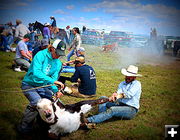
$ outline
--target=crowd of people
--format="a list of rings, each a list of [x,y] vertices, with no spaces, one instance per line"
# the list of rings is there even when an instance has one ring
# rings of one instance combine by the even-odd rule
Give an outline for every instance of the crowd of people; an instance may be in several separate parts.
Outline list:
[[[16,20],[16,25],[17,25],[15,29],[11,28],[11,24],[9,23],[7,28],[3,31],[1,35],[6,38],[2,45],[5,51],[10,50],[10,47],[14,41],[17,45],[16,46],[16,53],[14,61],[16,65],[14,69],[16,71],[20,71],[24,70],[27,72],[23,79],[21,88],[25,96],[29,100],[29,104],[26,108],[22,119],[20,123],[17,128],[19,132],[24,133],[28,133],[32,131],[33,127],[33,123],[38,113],[36,109],[36,105],[41,98],[47,98],[52,100],[53,95],[60,99],[63,94],[71,95],[76,97],[85,98],[90,98],[96,96],[96,74],[94,69],[90,66],[85,63],[85,49],[81,45],[81,37],[79,28],[75,27],[71,30],[70,31],[70,26],[67,26],[65,30],[67,34],[67,39],[63,40],[56,38],[54,40],[50,40],[55,37],[54,31],[55,31],[57,27],[55,18],[52,15],[50,18],[52,22],[50,23],[45,23],[44,26],[42,35],[43,37],[38,46],[34,47],[35,42],[38,38],[37,32],[33,28],[33,24],[29,24],[29,29],[24,25],[23,25],[21,20]],[[103,98],[108,98],[109,102],[99,105],[99,114],[85,118],[83,118],[82,125],[87,125],[91,123],[100,123],[113,117],[116,117],[120,119],[131,119],[135,117],[140,107],[139,103],[141,94],[141,83],[135,78],[141,76],[138,72],[138,67],[131,65],[126,69],[122,69],[121,72],[125,77],[125,81],[121,82],[118,87],[117,92],[113,93],[111,97],[100,97]],[[61,76],[63,70],[63,66],[68,68],[70,64],[74,64],[73,70],[73,74],[71,77],[67,77]],[[68,48],[67,61],[63,63],[61,60],[61,56],[65,56],[66,48]],[[77,84],[73,84],[69,86],[66,85],[66,80]],[[76,56],[75,60],[71,60],[71,57],[75,54]],[[71,31],[72,31],[74,38],[71,40]],[[14,29],[14,35],[12,34]],[[8,41],[12,39],[13,41]]]

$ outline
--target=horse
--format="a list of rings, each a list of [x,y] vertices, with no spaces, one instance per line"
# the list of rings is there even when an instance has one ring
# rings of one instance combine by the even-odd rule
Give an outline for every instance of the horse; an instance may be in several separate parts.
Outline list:
[[[67,36],[66,31],[63,29],[59,28],[59,31],[56,35],[56,37],[62,40],[64,40],[64,37],[66,40]]]
[[[58,28],[56,27],[54,31],[55,38],[60,38],[58,39],[64,40],[64,37],[67,41],[67,35],[65,30],[60,28]],[[43,35],[43,29],[45,26],[39,22],[37,21],[35,22],[33,28],[34,26],[34,30],[39,29]],[[52,30],[52,27],[50,27],[50,30]]]
[[[39,22],[37,21],[35,22],[33,28],[34,26],[34,30],[39,29],[43,35],[43,29],[45,26]]]

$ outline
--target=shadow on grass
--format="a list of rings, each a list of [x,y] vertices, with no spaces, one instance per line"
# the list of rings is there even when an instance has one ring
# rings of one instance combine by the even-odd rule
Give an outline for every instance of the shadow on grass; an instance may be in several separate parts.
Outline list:
[[[1,112],[0,120],[1,126],[0,139],[3,140],[35,140],[49,140],[49,138],[47,138],[47,131],[48,129],[44,122],[38,120],[38,118],[36,119],[40,122],[34,124],[34,128],[32,133],[28,134],[22,134],[18,132],[16,128],[20,121],[23,114],[19,111],[13,110],[9,110],[7,111]]]
[[[10,110],[2,112],[1,111],[0,122],[1,123],[0,130],[0,139],[3,140],[54,140],[48,137],[48,135],[49,125],[42,121],[43,120],[39,117],[41,116],[37,116],[36,120],[33,125],[33,130],[31,133],[27,134],[22,134],[17,131],[17,126],[19,123],[23,114],[22,113],[22,112],[14,110]],[[58,140],[59,140],[62,138],[69,138],[67,137],[71,134],[66,134],[59,136]],[[89,131],[87,130],[81,130],[83,129],[77,131],[83,131],[80,133],[85,133]]]

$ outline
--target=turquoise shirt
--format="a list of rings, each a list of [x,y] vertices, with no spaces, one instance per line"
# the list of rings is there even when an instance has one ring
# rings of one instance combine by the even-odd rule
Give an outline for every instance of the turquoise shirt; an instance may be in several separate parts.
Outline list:
[[[56,81],[58,80],[59,74],[62,66],[62,62],[58,59],[53,59],[51,53],[47,50],[49,49],[45,49],[45,50],[40,51],[36,54],[31,63],[30,67],[23,80],[23,82],[24,82],[30,85],[35,87],[47,85],[52,84]],[[55,94],[58,90],[59,89],[55,86],[52,86],[52,90]]]
[[[117,92],[118,94],[123,93],[125,94],[125,98],[119,99],[118,100],[118,101],[128,105],[136,108],[139,109],[140,105],[139,104],[141,93],[142,92],[141,89],[141,83],[139,81],[135,80],[133,81],[132,82],[127,84],[125,81],[121,82],[118,87],[118,91]]]

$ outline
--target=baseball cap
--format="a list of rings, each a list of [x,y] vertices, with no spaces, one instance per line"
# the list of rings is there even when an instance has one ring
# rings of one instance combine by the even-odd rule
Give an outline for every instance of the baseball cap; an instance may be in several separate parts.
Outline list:
[[[49,44],[49,43],[48,39],[42,39],[41,41],[41,45],[44,46],[50,45]]]
[[[77,64],[79,63],[84,64],[85,62],[85,57],[83,56],[79,56],[78,58],[77,56],[74,63]]]
[[[77,51],[84,52],[85,52],[85,49],[83,47],[79,47],[77,50]]]
[[[25,34],[23,38],[28,38],[30,40],[31,39],[31,35],[29,34]]]
[[[52,46],[54,47],[57,55],[61,56],[65,56],[65,53],[66,45],[62,40],[58,39],[56,39],[53,44]]]

